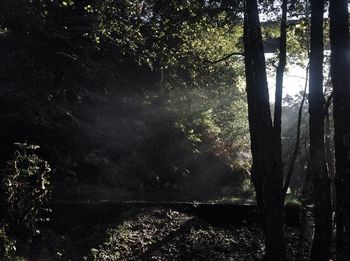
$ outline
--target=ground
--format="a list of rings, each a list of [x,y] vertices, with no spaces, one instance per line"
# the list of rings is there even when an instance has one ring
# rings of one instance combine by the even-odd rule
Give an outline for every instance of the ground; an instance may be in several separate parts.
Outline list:
[[[257,223],[244,220],[233,222],[220,222],[174,210],[167,208],[151,207],[149,208],[136,208],[127,211],[115,219],[110,217],[98,222],[89,223],[60,228],[55,230],[47,228],[42,231],[41,240],[35,247],[23,251],[29,253],[37,260],[70,260],[74,261],[83,260],[194,260],[258,260],[262,258],[264,252],[263,235],[260,227]],[[296,229],[287,228],[287,246],[288,254],[291,259],[295,256],[295,251],[298,237]]]

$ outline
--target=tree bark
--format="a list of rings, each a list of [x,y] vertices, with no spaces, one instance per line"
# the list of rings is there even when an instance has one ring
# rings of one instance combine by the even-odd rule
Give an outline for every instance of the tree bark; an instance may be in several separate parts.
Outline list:
[[[335,191],[335,186],[334,182],[335,178],[335,164],[334,151],[334,147],[332,143],[331,136],[332,131],[331,126],[331,122],[330,115],[329,106],[325,108],[325,143],[326,159],[328,171],[328,175],[330,179],[330,192],[331,196],[332,212],[335,211],[336,202]],[[333,221],[332,226],[334,229],[334,223]]]
[[[281,126],[282,104],[283,83],[283,79],[286,63],[286,58],[287,36],[287,0],[282,0],[282,13],[280,27],[280,36],[279,57],[279,61],[276,72],[276,83],[275,98],[274,121],[274,127],[277,133],[278,137],[281,137]]]
[[[335,185],[336,183],[336,220],[337,232],[336,245],[337,251],[336,256],[338,261],[350,260],[350,84],[349,29],[348,1],[344,0],[330,0],[330,29],[331,51],[331,75],[333,86],[333,108],[334,126],[335,132],[334,136],[335,148],[336,172]]]
[[[282,197],[283,180],[282,165],[282,160],[280,138],[273,125],[271,116],[265,62],[264,51],[262,40],[258,9],[256,0],[246,0],[245,5],[244,32],[245,62],[248,108],[248,113],[251,141],[251,149],[253,158],[252,173],[252,179],[256,192],[257,203],[263,220],[266,250],[265,260],[271,261],[280,260],[286,260],[286,256],[284,240],[284,211]]]
[[[330,185],[326,163],[324,136],[324,111],[325,101],[323,93],[323,53],[324,49],[323,38],[323,26],[324,0],[311,0],[311,22],[310,65],[309,100],[310,130],[310,159],[309,168],[312,178],[314,186],[314,207],[315,229],[310,258],[311,261],[329,261],[330,256],[332,231],[331,214]]]

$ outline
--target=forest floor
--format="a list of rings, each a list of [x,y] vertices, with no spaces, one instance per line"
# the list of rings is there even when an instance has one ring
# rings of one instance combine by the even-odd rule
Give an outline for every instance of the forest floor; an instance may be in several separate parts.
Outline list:
[[[260,260],[264,254],[263,234],[258,224],[244,220],[232,223],[215,221],[165,208],[154,207],[152,208],[136,208],[128,211],[116,220],[108,218],[99,222],[83,224],[62,228],[58,230],[46,229],[42,231],[40,243],[28,250],[23,249],[23,256],[31,255],[33,260],[70,260],[74,261],[83,260],[196,260]],[[296,251],[296,245],[298,241],[298,233],[296,228],[286,228],[287,248],[289,259],[293,261]]]

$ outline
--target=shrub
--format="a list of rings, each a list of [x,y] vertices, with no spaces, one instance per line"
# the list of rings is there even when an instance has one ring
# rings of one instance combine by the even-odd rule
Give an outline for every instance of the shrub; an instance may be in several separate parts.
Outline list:
[[[6,228],[1,223],[0,225],[0,256],[1,260],[12,260],[13,257],[16,250],[14,242],[10,239],[9,238],[6,233]]]
[[[47,161],[41,159],[35,154],[35,150],[40,147],[36,145],[30,145],[26,143],[16,143],[17,149],[14,154],[14,158],[7,162],[7,166],[5,169],[4,181],[5,189],[5,198],[8,210],[6,221],[9,227],[9,232],[17,237],[28,238],[39,232],[38,227],[39,222],[44,220],[45,206],[51,193],[49,179],[50,167]]]

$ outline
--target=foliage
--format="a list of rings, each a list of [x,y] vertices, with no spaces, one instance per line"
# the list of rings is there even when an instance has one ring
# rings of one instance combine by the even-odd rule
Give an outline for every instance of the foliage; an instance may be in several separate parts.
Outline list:
[[[12,260],[16,250],[15,244],[8,236],[6,232],[6,227],[2,225],[0,227],[0,256],[1,260],[7,261],[8,260]]]
[[[140,191],[168,190],[173,187],[181,187],[190,180],[211,184],[207,179],[207,165],[227,165],[223,172],[233,180],[241,178],[239,174],[241,170],[250,168],[249,140],[245,91],[243,82],[242,13],[242,1],[169,1],[89,0],[77,1],[73,0],[35,1],[7,0],[0,3],[1,52],[3,61],[0,66],[1,81],[6,86],[0,90],[0,104],[4,112],[1,116],[0,138],[5,145],[0,150],[0,155],[4,158],[8,155],[14,141],[29,138],[42,146],[42,151],[53,167],[53,181],[58,195],[66,194],[73,198],[84,194],[88,186],[105,184],[111,190],[126,190],[143,195]],[[99,161],[95,164],[88,160],[93,155],[98,155]],[[232,53],[238,53],[220,62],[212,63]],[[267,35],[274,37],[278,34],[275,27]],[[219,170],[213,167],[210,176]],[[107,107],[113,108],[113,112],[109,114]],[[100,194],[106,195],[104,186]],[[187,189],[192,191],[192,184]]]
[[[6,201],[8,208],[7,219],[6,221],[9,226],[10,233],[19,236],[30,237],[34,235],[34,233],[38,233],[38,223],[44,220],[43,212],[48,211],[44,208],[50,196],[50,189],[49,174],[51,170],[48,163],[44,160],[40,159],[35,153],[35,150],[40,147],[35,145],[30,145],[26,143],[17,143],[18,149],[15,153],[13,159],[7,162],[7,166],[5,170],[4,185],[5,185]]]
[[[181,26],[180,35],[182,40],[177,51],[164,62],[162,87],[168,91],[168,110],[175,112],[178,118],[176,124],[194,144],[200,144],[209,138],[213,140],[212,145],[205,148],[223,157],[232,166],[245,168],[249,166],[249,158],[240,157],[240,153],[248,151],[249,143],[246,102],[242,78],[244,70],[242,66],[242,48],[241,44],[242,28],[235,24],[240,18],[228,12],[221,12],[212,16],[198,16],[196,22],[187,21]],[[220,62],[213,62],[233,53],[238,53]],[[210,44],[215,41],[215,45]]]

